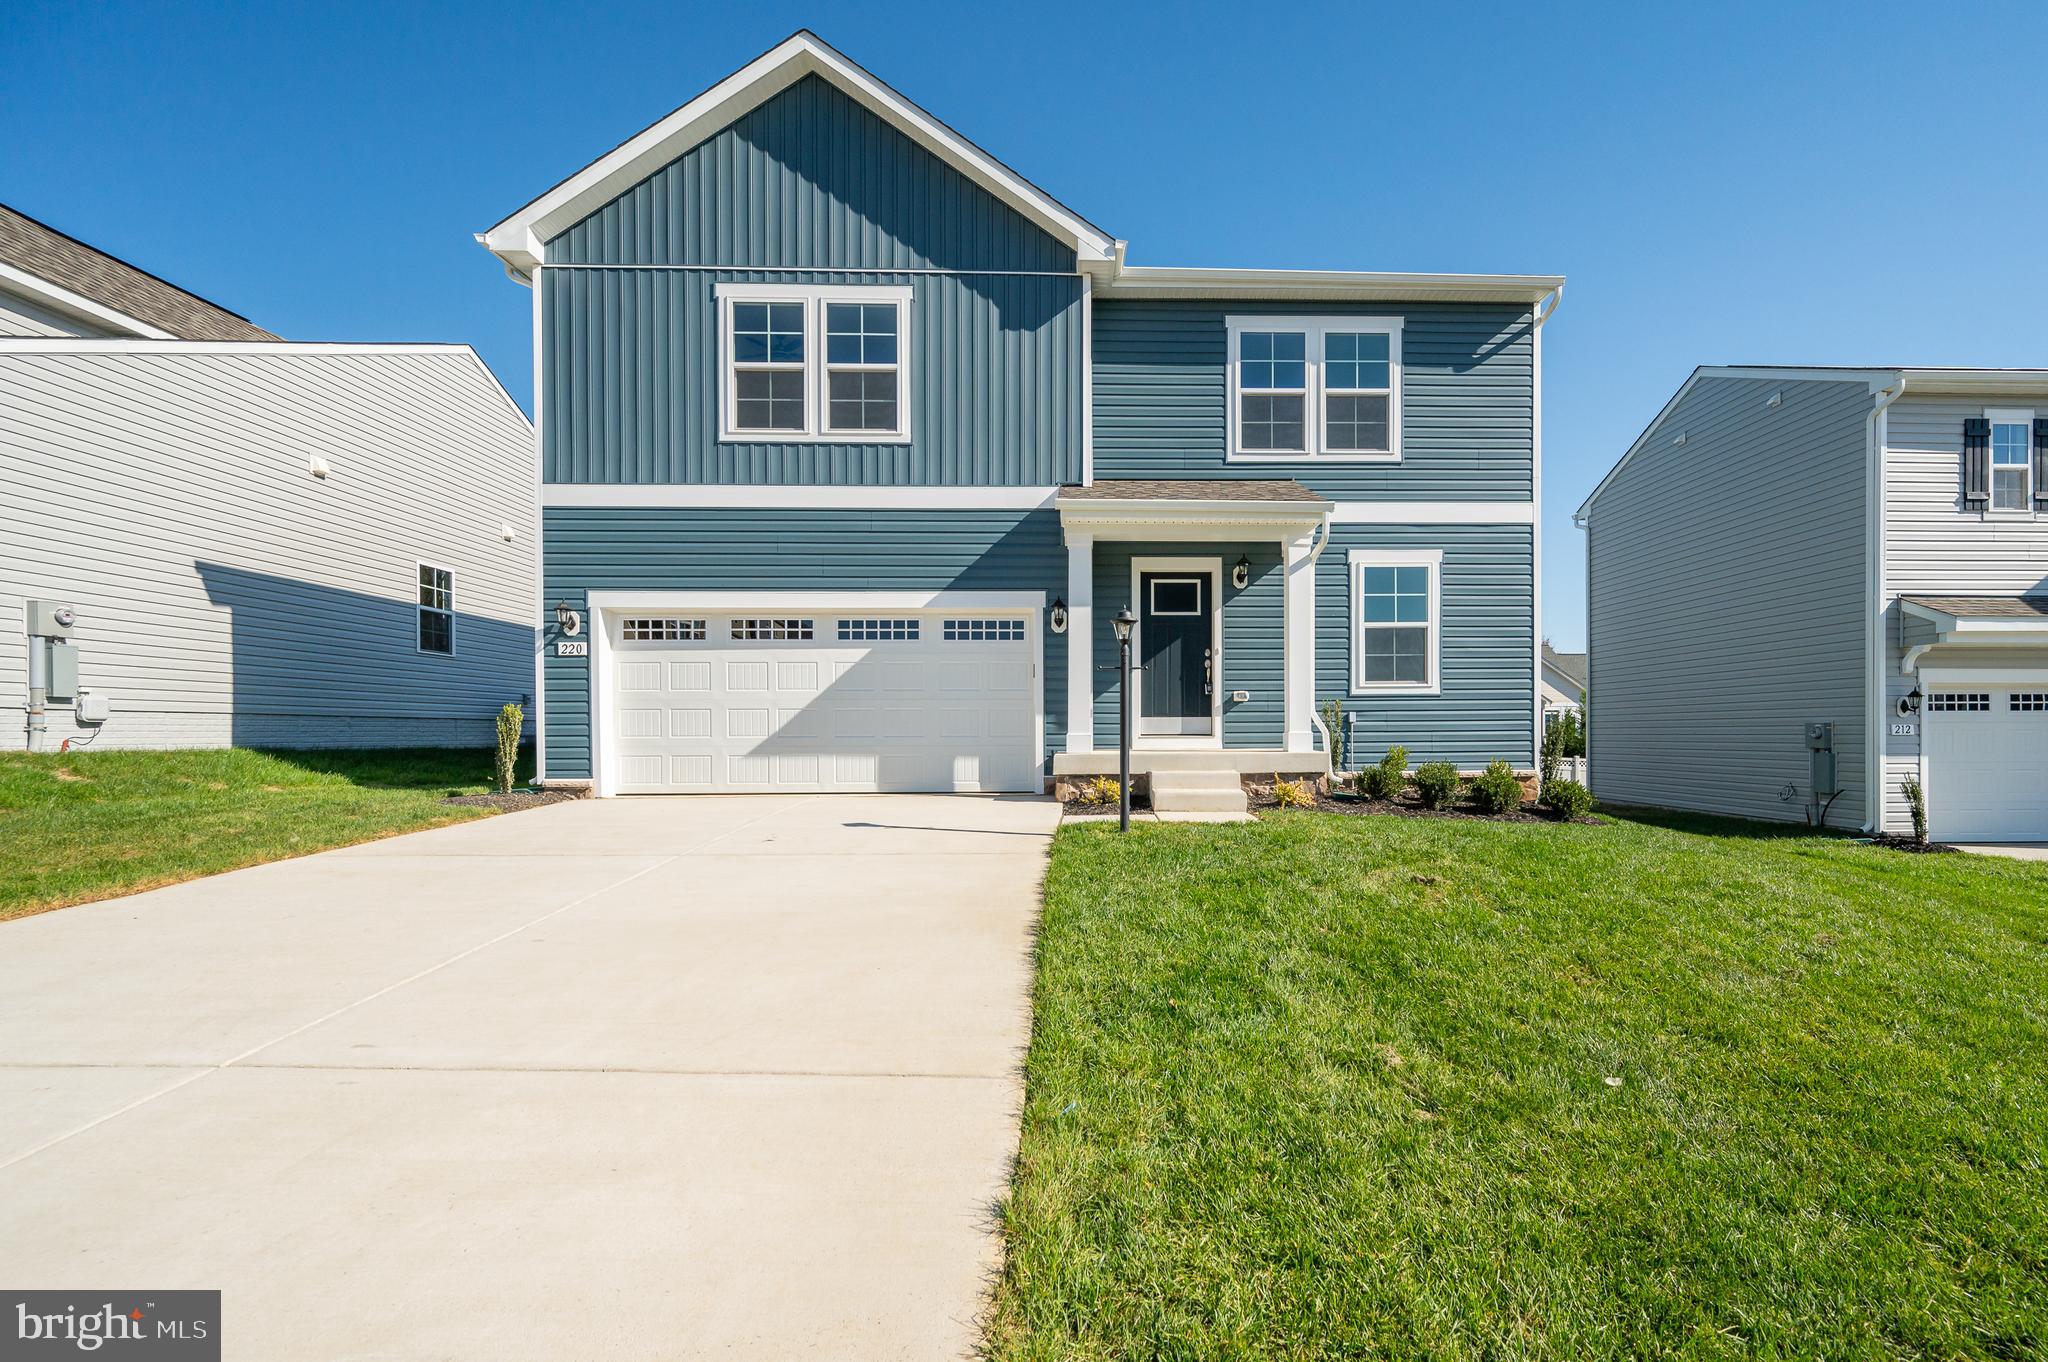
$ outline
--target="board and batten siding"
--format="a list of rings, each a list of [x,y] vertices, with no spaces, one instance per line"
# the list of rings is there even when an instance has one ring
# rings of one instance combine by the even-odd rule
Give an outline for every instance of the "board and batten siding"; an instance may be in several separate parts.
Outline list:
[[[544,478],[563,483],[914,485],[1046,485],[1081,480],[1082,416],[1082,287],[1071,250],[828,82],[809,75],[676,159],[547,243],[541,281]],[[905,285],[911,287],[910,443],[718,441],[717,411],[720,338],[713,289],[721,282]]]
[[[1905,617],[1897,598],[1902,595],[1991,595],[2048,594],[2048,518],[2035,514],[1994,514],[1965,506],[1962,495],[1962,422],[1992,409],[2027,408],[2048,417],[2048,400],[1916,396],[1909,388],[1885,413],[1886,714],[1895,714],[1898,700],[1915,686],[1914,678],[1900,674],[1905,649],[1934,640],[1931,624]],[[1922,723],[1911,737],[1886,733],[1884,817],[1886,830],[1905,831],[1911,825],[1900,782],[1919,768]],[[1988,665],[2012,665],[2009,657]]]
[[[1769,820],[1802,821],[1811,789],[1805,722],[1832,721],[1841,794],[1829,812],[1829,826],[1856,828],[1867,819],[1867,418],[1874,398],[1865,382],[1707,376],[1700,379],[1596,497],[1589,519],[1590,771],[1595,795],[1607,803],[1675,808]]]
[[[1395,526],[1338,524],[1316,569],[1317,702],[1341,698],[1347,735],[1345,767],[1376,763],[1394,744],[1408,747],[1410,768],[1431,761],[1450,761],[1464,770],[1478,770],[1497,757],[1524,771],[1534,767],[1535,675],[1533,529],[1524,525]],[[1352,652],[1357,605],[1352,599],[1349,552],[1362,549],[1441,550],[1439,694],[1351,693]]]
[[[1041,591],[1048,605],[1065,590],[1067,562],[1055,511],[971,511],[723,510],[548,507],[544,512],[545,596],[585,610],[592,590],[759,591]],[[590,659],[553,656],[554,624],[549,620],[545,661],[546,776],[551,779],[591,779]],[[1065,638],[1042,629],[1047,752],[1064,748],[1066,701]]]
[[[1529,499],[1534,486],[1534,322],[1529,309],[1491,305],[1417,304],[1314,304],[1293,302],[1102,299],[1095,301],[1093,317],[1094,468],[1097,479],[1293,477],[1326,497],[1388,500]],[[1339,462],[1312,458],[1227,462],[1229,385],[1227,319],[1233,315],[1402,316],[1402,456],[1398,462]]]
[[[408,352],[221,351],[169,341],[146,351],[64,353],[5,344],[0,352],[0,644],[0,746],[25,745],[26,673],[25,598],[52,598],[77,606],[81,685],[112,701],[97,747],[488,744],[496,709],[533,691],[535,548],[533,541],[531,427],[467,348]],[[458,649],[454,658],[418,653],[415,632],[418,559],[453,571]],[[50,742],[79,735],[68,705],[51,709]],[[324,481],[308,471],[315,455],[331,468]]]
[[[1098,748],[1115,751],[1119,732],[1119,645],[1114,637],[1113,617],[1128,605],[1135,613],[1131,568],[1133,558],[1218,559],[1223,620],[1222,669],[1214,683],[1223,693],[1223,745],[1228,748],[1284,748],[1283,639],[1284,573],[1278,541],[1249,541],[1240,543],[1097,540],[1093,548],[1094,622],[1093,654],[1099,667],[1093,684],[1095,741]],[[1231,568],[1242,557],[1250,563],[1247,586],[1240,590],[1231,583]],[[1238,704],[1230,699],[1231,690],[1248,690],[1251,699]]]

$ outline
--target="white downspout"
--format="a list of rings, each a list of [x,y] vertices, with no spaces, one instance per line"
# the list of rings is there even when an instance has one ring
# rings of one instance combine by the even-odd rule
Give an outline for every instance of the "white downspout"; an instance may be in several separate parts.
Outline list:
[[[1866,420],[1866,447],[1869,457],[1867,484],[1870,520],[1868,537],[1871,595],[1867,603],[1868,672],[1866,690],[1868,752],[1866,759],[1866,816],[1860,831],[1874,834],[1882,830],[1883,811],[1888,792],[1885,783],[1887,717],[1884,710],[1887,599],[1884,464],[1888,435],[1885,412],[1907,389],[1906,375],[1897,373],[1891,386],[1880,390],[1878,398]]]
[[[1333,738],[1320,716],[1320,706],[1316,697],[1315,676],[1317,665],[1315,649],[1311,647],[1308,663],[1310,669],[1309,686],[1310,699],[1309,716],[1311,724],[1321,736],[1328,772],[1335,775]],[[1320,535],[1310,553],[1306,569],[1312,589],[1316,580],[1317,564],[1331,537],[1332,527],[1328,512],[1325,512]]]
[[[1531,514],[1532,625],[1533,643],[1532,676],[1533,709],[1532,766],[1541,771],[1545,718],[1542,697],[1543,640],[1542,613],[1542,330],[1561,303],[1564,284],[1557,285],[1533,314],[1532,341],[1532,453]]]

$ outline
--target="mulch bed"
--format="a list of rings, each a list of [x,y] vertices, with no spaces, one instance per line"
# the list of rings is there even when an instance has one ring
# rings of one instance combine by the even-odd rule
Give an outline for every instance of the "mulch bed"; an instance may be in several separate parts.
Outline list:
[[[1872,845],[1903,852],[1919,854],[1936,853],[1960,853],[1960,849],[1951,845],[1929,841],[1919,841],[1907,836],[1884,834],[1865,839]]]
[[[519,811],[574,799],[579,796],[575,793],[557,790],[517,790],[504,794],[491,793],[450,796],[442,801],[451,805],[495,808],[502,812]]]
[[[1354,815],[1388,815],[1404,817],[1549,824],[1567,821],[1554,815],[1542,805],[1530,802],[1513,811],[1497,814],[1485,812],[1463,799],[1450,808],[1428,809],[1412,797],[1381,801],[1346,792],[1333,792],[1316,796],[1315,808],[1321,812]],[[1257,810],[1280,808],[1269,786],[1250,786],[1247,791],[1250,808]],[[1592,816],[1574,821],[1586,824],[1601,824],[1607,820]]]

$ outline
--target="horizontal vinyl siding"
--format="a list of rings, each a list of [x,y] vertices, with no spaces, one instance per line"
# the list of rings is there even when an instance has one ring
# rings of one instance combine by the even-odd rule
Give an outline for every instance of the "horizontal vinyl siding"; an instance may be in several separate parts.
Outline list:
[[[548,264],[702,265],[741,268],[1074,272],[1075,254],[1018,213],[826,80],[807,75],[547,243]]]
[[[748,273],[691,271],[547,269],[542,272],[544,469],[549,482],[630,484],[1045,485],[1080,480],[1082,428],[1080,284],[1076,276]],[[910,403],[913,440],[909,444],[719,442],[718,433],[720,338],[714,287],[721,282],[903,284],[912,288]]]
[[[1341,699],[1348,736],[1346,767],[1377,762],[1393,744],[1408,746],[1410,765],[1445,760],[1473,770],[1498,757],[1525,771],[1533,766],[1535,671],[1533,533],[1528,526],[1390,526],[1338,525],[1316,568],[1317,703]],[[1439,695],[1350,694],[1354,608],[1347,557],[1352,549],[1442,550]]]
[[[532,431],[467,354],[200,353],[168,349],[145,353],[0,355],[0,655],[0,745],[22,745],[26,646],[20,627],[23,599],[50,596],[78,606],[82,684],[112,699],[102,746],[359,744],[381,733],[476,734],[475,722],[533,689]],[[416,559],[452,570],[456,597],[457,656],[423,656],[416,651]],[[308,473],[314,455],[331,466],[325,481]]]
[[[1910,390],[1886,411],[1885,504],[1887,715],[1895,714],[1897,700],[1915,684],[1898,670],[1906,648],[1934,641],[1933,625],[1905,616],[1896,598],[1902,594],[1959,595],[2048,594],[2048,518],[1992,514],[1966,507],[1962,499],[1962,422],[1993,409],[2029,409],[2048,417],[2048,400],[1915,397]],[[1886,735],[1885,828],[1903,831],[1911,826],[1900,782],[1917,771],[1923,734],[1917,722],[1914,736]]]
[[[0,336],[17,337],[90,337],[105,334],[102,330],[71,317],[46,308],[28,298],[0,289]]]
[[[1066,558],[1055,513],[923,511],[705,511],[668,509],[548,508],[544,513],[546,599],[583,607],[592,590],[1043,591],[1049,603],[1065,591]],[[547,775],[554,780],[591,777],[589,658],[556,658],[550,645],[545,656]],[[1044,689],[1048,751],[1064,747],[1066,700],[1065,638],[1045,632]]]
[[[1223,609],[1223,664],[1216,684],[1225,694],[1223,707],[1224,745],[1229,748],[1284,748],[1283,633],[1284,576],[1278,543],[1096,542],[1093,558],[1095,636],[1094,655],[1099,667],[1115,668],[1121,655],[1111,622],[1126,605],[1137,610],[1132,594],[1131,559],[1147,557],[1219,558]],[[1097,670],[1093,686],[1096,747],[1111,751],[1118,745],[1120,680],[1115,670]],[[1250,562],[1248,585],[1241,590],[1232,585],[1229,572],[1241,556]],[[1232,703],[1229,691],[1247,689],[1252,697],[1244,703]]]
[[[1101,299],[1094,305],[1094,468],[1098,479],[1142,478],[1293,477],[1333,499],[1526,499],[1533,494],[1533,353],[1531,313],[1521,308],[1476,305],[1320,304]],[[1403,316],[1402,457],[1398,463],[1319,463],[1313,459],[1225,463],[1228,422],[1227,317],[1234,315],[1342,315]]]
[[[1804,723],[1833,721],[1841,795],[1830,812],[1830,825],[1854,828],[1866,819],[1866,419],[1873,398],[1863,382],[1703,377],[1599,496],[1591,511],[1589,573],[1591,775],[1596,796],[1611,803],[1680,808],[1762,819],[1800,821],[1811,786]]]

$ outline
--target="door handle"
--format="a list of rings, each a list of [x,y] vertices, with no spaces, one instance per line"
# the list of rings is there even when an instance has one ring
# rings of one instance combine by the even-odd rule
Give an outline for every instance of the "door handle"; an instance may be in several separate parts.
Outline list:
[[[1214,688],[1214,671],[1215,657],[1213,648],[1204,648],[1204,695],[1213,694]]]

